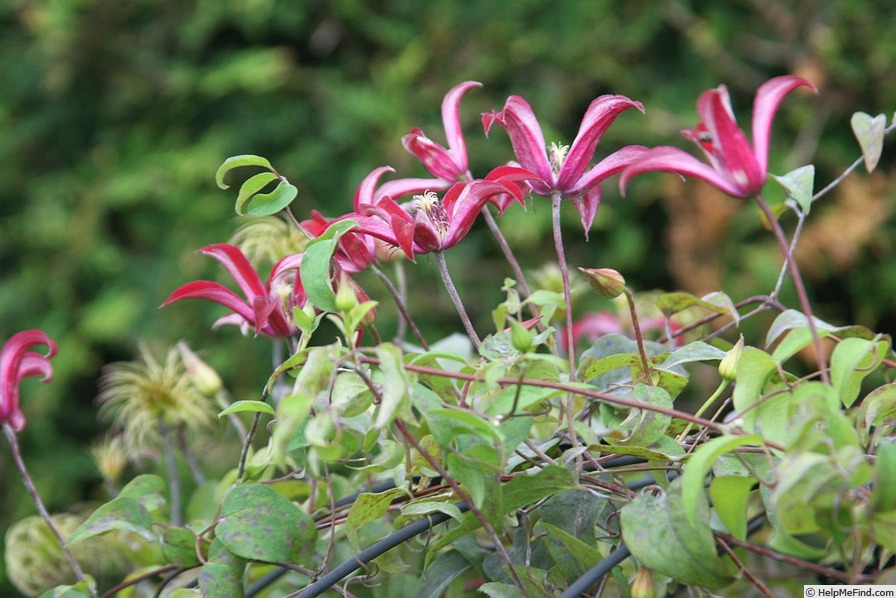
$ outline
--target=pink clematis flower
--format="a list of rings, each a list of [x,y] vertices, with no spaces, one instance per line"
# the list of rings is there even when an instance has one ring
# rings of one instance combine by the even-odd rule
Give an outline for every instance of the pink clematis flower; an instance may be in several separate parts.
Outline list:
[[[499,167],[485,179],[454,183],[440,200],[432,190],[415,196],[413,201],[400,205],[389,197],[383,197],[376,206],[364,206],[361,212],[346,215],[341,218],[356,220],[359,224],[356,232],[379,239],[402,250],[409,259],[413,260],[415,255],[443,250],[456,244],[467,235],[480,211],[491,198],[497,195],[510,193],[521,200],[523,191],[514,182],[530,175],[521,169],[508,167]]]
[[[214,324],[214,328],[225,325],[253,326],[256,335],[260,333],[270,337],[279,338],[290,337],[299,332],[292,319],[292,308],[305,306],[306,297],[297,273],[301,263],[302,254],[290,255],[277,262],[273,267],[267,282],[263,284],[249,261],[238,247],[227,244],[214,244],[202,248],[198,252],[212,257],[222,264],[234,278],[244,295],[245,299],[219,283],[202,280],[190,282],[176,289],[161,307],[179,300],[189,298],[209,299],[230,309],[235,313],[220,317]]]
[[[19,404],[19,386],[23,378],[30,376],[42,376],[44,382],[52,378],[52,368],[48,360],[56,354],[57,347],[55,343],[47,334],[40,330],[33,329],[15,333],[4,345],[0,354],[0,423],[8,423],[14,432],[19,432],[24,428],[26,421]],[[36,345],[46,345],[48,349],[46,355],[27,350]]]
[[[562,198],[574,201],[587,234],[600,204],[600,182],[635,162],[648,149],[641,146],[627,146],[613,153],[589,168],[598,143],[607,129],[623,111],[633,107],[643,112],[642,104],[620,95],[603,95],[592,101],[584,116],[577,135],[571,147],[554,144],[546,146],[542,130],[529,103],[520,96],[510,96],[501,111],[482,114],[482,123],[487,135],[495,123],[504,127],[509,135],[519,165],[537,175],[529,184],[533,192],[544,197],[551,197],[557,194]]]
[[[733,197],[744,198],[756,195],[766,183],[769,140],[773,118],[785,96],[799,87],[806,87],[817,92],[814,85],[805,79],[794,76],[781,76],[772,79],[760,86],[754,100],[752,126],[753,147],[737,124],[733,113],[727,88],[723,85],[705,92],[698,98],[697,107],[701,119],[695,129],[681,132],[685,137],[695,142],[705,154],[708,164],[702,162],[690,154],[678,148],[667,146],[654,147],[639,160],[624,170],[619,180],[622,190],[632,177],[651,171],[666,171],[694,177],[706,181]]]
[[[402,137],[402,144],[405,149],[419,158],[428,172],[450,184],[460,181],[468,181],[473,178],[468,169],[468,158],[464,139],[460,124],[459,110],[461,98],[471,89],[483,85],[473,81],[466,81],[452,88],[444,97],[441,108],[442,117],[448,149],[428,138],[419,128],[413,128],[409,134]]]

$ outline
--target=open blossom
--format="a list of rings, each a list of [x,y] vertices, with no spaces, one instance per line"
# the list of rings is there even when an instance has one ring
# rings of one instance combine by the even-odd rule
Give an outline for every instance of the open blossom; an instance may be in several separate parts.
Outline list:
[[[22,431],[26,422],[19,403],[19,386],[23,378],[30,376],[42,376],[45,382],[52,378],[52,368],[48,360],[55,355],[57,348],[55,343],[47,334],[40,330],[33,329],[17,333],[8,339],[0,352],[0,423],[8,423],[15,432]],[[45,354],[28,350],[35,345],[44,345],[48,348]]]
[[[662,146],[651,149],[642,158],[625,169],[620,179],[622,189],[633,176],[652,171],[666,171],[694,177],[706,181],[733,197],[744,198],[756,195],[766,183],[769,141],[772,121],[783,99],[791,92],[800,87],[816,90],[815,86],[806,80],[795,76],[781,76],[772,79],[760,86],[754,99],[752,125],[752,147],[738,126],[733,113],[727,88],[723,85],[705,92],[698,99],[697,108],[701,119],[695,129],[681,132],[684,136],[697,144],[706,156],[708,164],[676,147]]]
[[[611,154],[590,167],[598,143],[608,128],[623,111],[633,107],[643,111],[642,104],[620,95],[603,95],[592,101],[584,116],[577,135],[571,147],[554,144],[546,146],[542,129],[527,101],[519,96],[509,96],[502,110],[482,114],[482,123],[487,135],[495,123],[504,127],[509,135],[519,165],[538,177],[528,182],[534,193],[548,198],[558,193],[561,199],[574,200],[586,232],[590,229],[600,202],[600,182],[621,171],[639,158],[647,149],[641,146],[627,146]]]
[[[522,198],[522,190],[513,181],[529,175],[521,169],[509,167],[501,167],[489,174],[490,178],[454,183],[441,199],[431,190],[415,196],[413,200],[400,205],[391,198],[385,197],[375,206],[365,206],[362,211],[342,217],[358,221],[357,232],[379,239],[402,250],[408,258],[414,260],[414,255],[443,250],[456,244],[467,235],[480,211],[491,198],[497,195],[510,193],[518,198]]]
[[[292,308],[304,306],[306,297],[298,276],[302,254],[290,255],[277,262],[273,267],[267,282],[263,283],[249,261],[239,248],[228,244],[213,244],[200,249],[199,253],[211,256],[224,266],[233,277],[246,298],[241,298],[235,292],[216,282],[201,280],[188,283],[176,289],[161,307],[185,298],[201,298],[213,301],[231,309],[234,313],[222,317],[215,322],[214,327],[225,325],[252,326],[256,334],[260,333],[272,337],[287,338],[299,332],[293,321]]]

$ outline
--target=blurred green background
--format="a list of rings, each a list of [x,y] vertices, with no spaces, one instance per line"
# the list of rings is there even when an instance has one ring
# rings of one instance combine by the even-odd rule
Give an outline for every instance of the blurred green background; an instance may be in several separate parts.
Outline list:
[[[105,363],[133,358],[139,338],[161,353],[167,345],[184,338],[220,371],[236,398],[254,398],[269,371],[270,347],[264,340],[241,338],[235,329],[208,330],[222,310],[206,302],[184,302],[159,312],[158,306],[176,286],[197,278],[225,279],[216,263],[193,252],[207,243],[226,241],[238,224],[233,210],[234,192],[215,188],[213,173],[226,157],[247,152],[264,155],[301,190],[293,208],[301,217],[313,208],[333,217],[349,209],[356,185],[374,167],[389,164],[402,176],[424,176],[423,169],[400,145],[400,137],[415,125],[442,143],[439,106],[445,91],[464,79],[485,83],[466,95],[462,108],[474,175],[512,158],[504,131],[483,137],[478,113],[500,108],[510,93],[527,97],[551,140],[571,142],[584,109],[597,94],[620,93],[644,102],[647,114],[626,113],[609,129],[598,155],[630,143],[687,145],[677,132],[696,124],[695,100],[703,90],[726,82],[742,124],[748,124],[753,92],[768,77],[790,72],[816,82],[821,94],[794,93],[776,117],[770,170],[778,174],[814,162],[820,188],[860,155],[848,123],[853,110],[890,114],[896,106],[896,9],[875,0],[777,2],[752,0],[722,3],[706,1],[425,2],[338,0],[5,0],[0,12],[0,340],[30,326],[44,329],[60,343],[53,384],[25,383],[23,404],[29,423],[21,437],[26,459],[51,511],[100,495],[99,477],[85,450],[106,425],[96,420],[96,382]],[[707,186],[656,173],[636,180],[623,200],[611,180],[588,244],[571,206],[567,210],[570,265],[617,268],[637,290],[727,291],[735,300],[772,290],[781,260],[770,234],[763,230],[753,207],[722,196]],[[896,322],[896,269],[886,267],[892,252],[894,175],[887,147],[879,170],[869,176],[862,169],[814,209],[798,255],[820,316],[837,324],[858,323],[888,333]],[[478,225],[469,240],[448,253],[461,290],[484,330],[509,272],[488,234]],[[548,204],[536,202],[526,213],[514,207],[500,220],[524,264],[532,269],[552,260]],[[434,276],[434,264],[423,258],[410,270],[413,307],[432,338],[457,328],[454,314]],[[0,498],[0,529],[33,511],[6,451],[0,451],[0,470],[5,480]],[[362,275],[359,280],[373,297],[389,302],[379,283]],[[384,304],[380,332],[391,337],[395,314]],[[13,595],[3,576],[0,570],[0,595]]]

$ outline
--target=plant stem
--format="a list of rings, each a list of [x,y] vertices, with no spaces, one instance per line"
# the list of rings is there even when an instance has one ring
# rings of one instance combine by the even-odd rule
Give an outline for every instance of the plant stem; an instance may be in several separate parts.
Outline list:
[[[164,416],[159,415],[159,426],[162,442],[162,448],[165,459],[169,487],[170,517],[172,526],[177,526],[181,525],[181,498],[180,485],[171,433],[170,429],[164,420]]]
[[[629,308],[634,333],[640,356],[642,367],[644,370],[644,375],[647,376],[647,383],[652,385],[652,381],[650,377],[650,363],[647,356],[643,338],[637,313],[634,296],[632,292],[628,287],[624,287],[624,291]]]
[[[502,233],[489,209],[486,205],[481,211],[485,221],[513,271],[520,289],[527,298],[531,293],[519,263]]]
[[[827,366],[827,361],[815,321],[810,302],[797,265],[784,232],[779,222],[761,195],[757,194],[755,199],[772,228],[782,251],[797,293],[803,313],[807,319],[822,380],[826,384],[830,384],[830,377]]]
[[[566,261],[562,238],[562,231],[560,219],[561,195],[556,190],[552,195],[552,219],[554,244],[562,279],[564,301],[566,305],[565,316],[565,328],[569,377],[569,381],[574,381],[576,368],[575,349],[573,330],[571,290],[568,266]],[[568,393],[566,398],[565,407],[568,431],[573,448],[578,448],[579,444],[575,428],[575,417],[573,412],[574,404],[574,393]]]
[[[712,396],[707,399],[694,415],[697,417],[701,417],[721,395],[723,391],[727,388],[730,382],[728,379],[724,379],[713,394]],[[694,426],[693,422],[689,422],[683,431],[677,436],[676,441],[680,443],[685,439],[690,431]]]
[[[370,268],[392,296],[397,308],[402,316],[402,321],[407,323],[415,337],[423,349],[429,351],[429,346],[427,342],[413,320],[407,308],[404,298],[403,293],[393,285],[392,281],[378,268],[371,264]],[[403,337],[403,332],[400,328],[396,335],[396,340],[400,342]],[[399,280],[403,281],[403,274],[399,274]],[[401,272],[397,266],[396,271]]]
[[[435,254],[440,274],[443,282],[467,332],[475,348],[479,349],[481,342],[474,328],[450,276],[445,259],[443,251],[436,251]]]
[[[22,457],[20,447],[18,443],[16,433],[8,423],[4,422],[3,429],[10,446],[14,461],[25,486],[39,514],[57,541],[68,561],[77,579],[85,584],[90,595],[96,597],[97,593],[93,583],[87,579],[79,563],[67,546],[64,538],[52,519],[37,491],[32,479],[29,474]]]

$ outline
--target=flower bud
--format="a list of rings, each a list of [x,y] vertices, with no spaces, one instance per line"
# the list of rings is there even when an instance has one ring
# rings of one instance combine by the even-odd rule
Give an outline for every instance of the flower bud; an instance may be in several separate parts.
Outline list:
[[[737,371],[741,355],[742,355],[744,343],[743,335],[742,334],[736,344],[727,352],[725,356],[720,362],[718,367],[720,375],[726,380],[733,381],[736,379]]]
[[[652,571],[643,565],[639,567],[635,577],[630,586],[630,596],[633,598],[654,598],[655,594],[654,579]]]
[[[358,303],[358,298],[348,275],[343,272],[340,277],[335,295],[335,304],[338,310],[343,313],[351,311]]]
[[[510,319],[511,339],[514,348],[521,352],[525,353],[532,347],[533,339],[533,333],[518,321]]]
[[[604,298],[611,299],[615,298],[621,295],[625,292],[625,279],[618,271],[608,268],[593,269],[587,268],[578,268],[586,276],[591,288]]]
[[[201,359],[190,349],[186,343],[179,341],[178,347],[188,378],[197,390],[203,395],[207,397],[214,397],[222,388],[223,384],[217,372]]]

